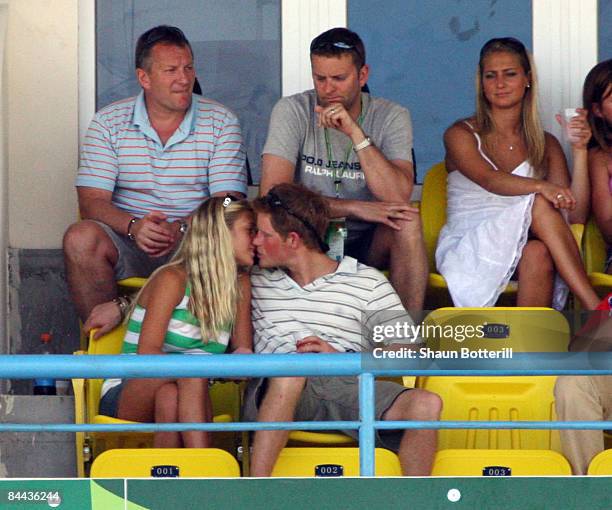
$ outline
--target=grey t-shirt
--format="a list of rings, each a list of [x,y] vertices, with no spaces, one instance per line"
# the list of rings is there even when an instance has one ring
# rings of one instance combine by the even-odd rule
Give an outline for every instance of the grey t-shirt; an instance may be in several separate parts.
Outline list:
[[[332,159],[328,158],[328,152],[323,128],[317,126],[317,116],[313,110],[317,102],[315,90],[311,90],[280,99],[272,111],[267,140],[263,152],[281,157],[287,160],[296,162],[295,180],[328,197],[336,197],[335,180],[340,176],[339,198],[370,201],[375,199],[366,184],[365,177],[357,155],[353,150],[347,151],[350,146],[350,139],[338,130],[328,128]],[[411,153],[413,140],[410,112],[406,108],[387,100],[373,97],[366,93],[362,93],[362,102],[365,115],[362,124],[362,129],[388,160],[401,160],[412,161]],[[349,239],[354,239],[356,234],[369,228],[369,223],[348,221]]]

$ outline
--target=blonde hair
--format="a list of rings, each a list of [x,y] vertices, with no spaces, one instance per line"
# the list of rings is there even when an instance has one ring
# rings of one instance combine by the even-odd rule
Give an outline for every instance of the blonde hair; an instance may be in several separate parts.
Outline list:
[[[490,104],[484,93],[484,88],[482,83],[484,62],[486,57],[495,52],[503,52],[517,55],[520,63],[525,73],[530,79],[530,85],[525,91],[523,98],[521,113],[521,121],[522,133],[527,149],[527,158],[534,169],[535,177],[544,178],[548,170],[544,167],[545,151],[545,135],[540,120],[538,109],[538,82],[532,57],[521,42],[514,38],[508,37],[489,40],[481,49],[479,63],[476,75],[476,117],[478,133],[482,136],[483,142],[486,149],[491,149],[491,135],[496,128],[491,112]]]
[[[233,322],[236,311],[236,305],[239,297],[238,270],[234,256],[231,229],[237,220],[245,213],[254,214],[248,201],[229,198],[213,197],[201,204],[191,217],[190,225],[177,251],[169,263],[157,269],[151,276],[148,281],[152,280],[156,273],[165,267],[176,265],[183,267],[187,274],[187,284],[191,290],[187,308],[199,321],[202,340],[205,344],[210,338],[215,338]],[[137,303],[145,285],[133,302],[133,306]]]

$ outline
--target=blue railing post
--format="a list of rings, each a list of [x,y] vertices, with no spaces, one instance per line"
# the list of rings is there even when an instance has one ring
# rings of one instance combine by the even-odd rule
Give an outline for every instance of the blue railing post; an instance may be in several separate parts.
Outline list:
[[[360,419],[361,423],[359,431],[360,457],[360,476],[374,476],[375,470],[375,435],[374,422],[375,418],[374,405],[374,399],[375,395],[374,386],[374,376],[370,373],[361,373],[359,380]]]

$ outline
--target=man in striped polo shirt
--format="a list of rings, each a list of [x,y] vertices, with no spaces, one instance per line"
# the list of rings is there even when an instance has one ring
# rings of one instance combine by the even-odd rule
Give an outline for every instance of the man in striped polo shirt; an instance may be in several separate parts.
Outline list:
[[[251,273],[252,293],[252,314],[254,330],[254,350],[258,353],[330,353],[369,350],[371,344],[363,331],[373,327],[367,318],[374,312],[391,311],[391,315],[408,317],[397,294],[383,274],[347,256],[337,262],[326,255],[327,248],[322,238],[327,228],[329,211],[325,199],[301,185],[286,183],[273,186],[267,195],[254,201],[258,232],[254,240],[260,265]],[[356,378],[321,377],[309,378],[290,377],[251,380],[245,393],[243,415],[245,421],[288,421],[331,420],[350,421],[359,419],[358,386]],[[424,390],[407,388],[389,381],[376,381],[375,420],[438,420],[441,408],[439,396]],[[403,474],[416,476],[430,474],[436,447],[436,430],[411,430],[377,433],[377,443],[398,452]],[[256,431],[251,468],[251,476],[270,476],[278,455],[288,440],[288,431]],[[357,438],[355,430],[345,432]]]
[[[82,148],[76,185],[82,220],[70,226],[64,237],[64,251],[69,288],[81,319],[85,322],[96,305],[117,298],[116,280],[135,276],[146,277],[156,268],[168,261],[180,241],[187,226],[186,219],[206,197],[230,194],[247,196],[245,158],[239,121],[234,114],[221,104],[192,93],[195,77],[191,45],[181,30],[167,26],[157,26],[141,35],[136,45],[135,58],[136,75],[142,90],[138,96],[119,101],[100,110],[91,122]],[[90,319],[85,328],[96,326]]]

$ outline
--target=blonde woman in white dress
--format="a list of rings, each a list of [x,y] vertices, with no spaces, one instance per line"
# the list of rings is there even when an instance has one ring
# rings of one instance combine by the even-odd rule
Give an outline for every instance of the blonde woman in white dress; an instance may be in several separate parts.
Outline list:
[[[588,213],[588,184],[586,146],[591,135],[584,110],[572,123],[577,140],[572,147],[574,159],[573,180],[571,184],[565,156],[556,138],[542,129],[537,112],[537,82],[532,61],[523,44],[513,37],[489,40],[481,50],[477,78],[477,110],[475,116],[456,123],[445,132],[446,164],[448,174],[448,198],[447,223],[440,234],[436,255],[437,268],[446,280],[455,306],[493,306],[511,278],[518,278],[517,306],[551,306],[556,271],[585,308],[593,310],[599,301],[586,276],[576,243],[561,211],[565,211],[570,222],[584,222]]]

